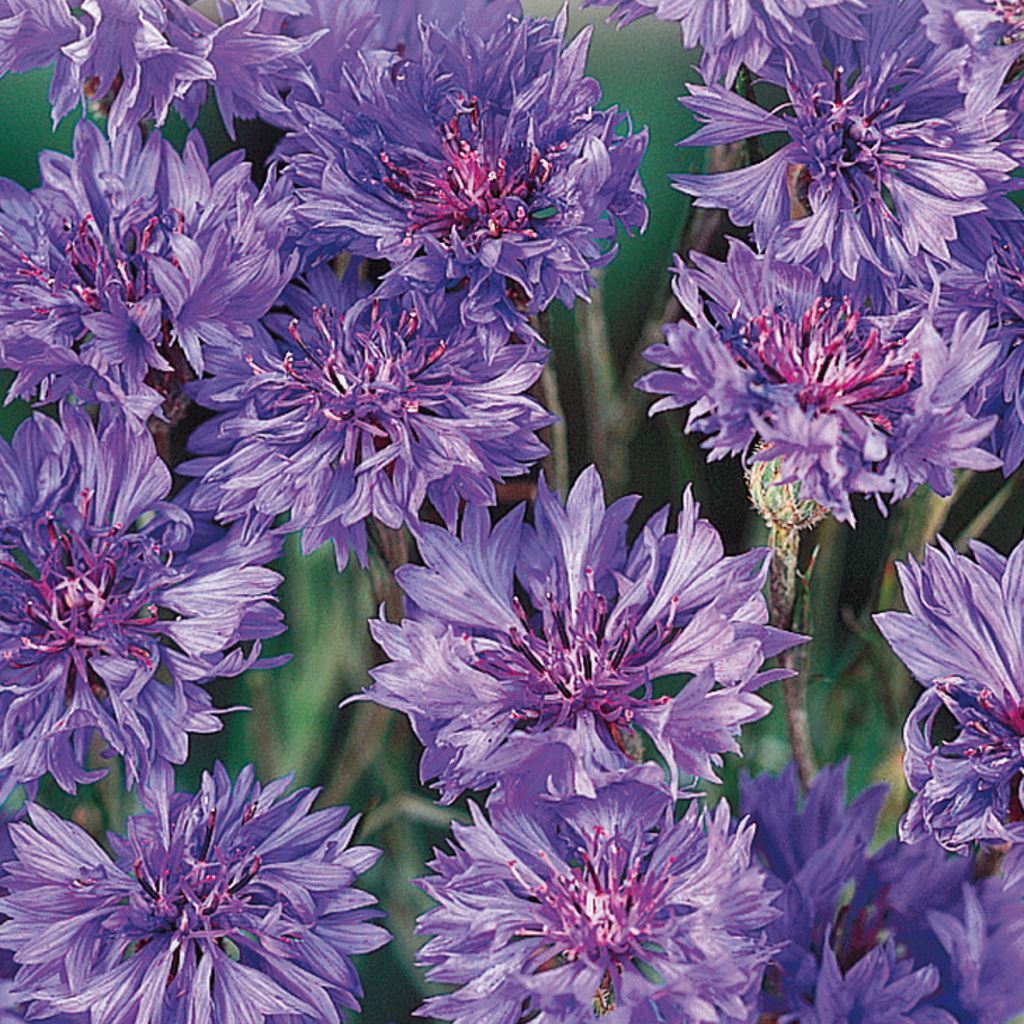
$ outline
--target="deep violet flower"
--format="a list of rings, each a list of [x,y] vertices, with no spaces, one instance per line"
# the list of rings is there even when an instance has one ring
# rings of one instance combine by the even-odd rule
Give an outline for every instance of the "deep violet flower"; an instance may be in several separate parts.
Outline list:
[[[975,232],[984,235],[997,221],[1019,219],[1020,213],[1005,195],[1013,185],[1018,150],[1010,132],[1015,115],[992,101],[968,114],[958,87],[956,65],[931,43],[919,25],[923,10],[919,0],[890,0],[862,17],[865,39],[849,40],[830,32],[819,33],[816,46],[794,50],[782,73],[763,72],[786,90],[787,102],[770,112],[719,85],[693,86],[682,102],[706,124],[683,142],[688,146],[719,145],[781,132],[788,140],[765,159],[744,168],[714,175],[674,175],[675,186],[696,197],[697,206],[724,207],[737,225],[752,225],[757,246],[789,262],[804,264],[825,278],[868,284],[874,292],[892,291],[904,276],[923,276],[925,256],[946,264],[962,218],[977,213]]]
[[[824,288],[814,272],[757,255],[740,242],[732,243],[726,264],[693,253],[694,270],[677,261],[673,288],[689,319],[665,326],[665,342],[649,348],[645,357],[661,368],[638,381],[640,389],[665,396],[650,411],[691,406],[686,429],[710,435],[705,444],[714,460],[730,454],[750,454],[757,438],[767,446],[751,456],[756,459],[781,458],[786,480],[799,479],[802,497],[814,499],[846,521],[853,521],[852,494],[886,495],[899,501],[925,480],[937,493],[950,494],[953,468],[992,469],[1001,463],[978,445],[992,432],[996,417],[976,417],[969,411],[968,395],[994,365],[1000,348],[987,334],[987,315],[961,316],[941,335],[924,315],[905,336],[884,318],[871,319],[857,298]]]
[[[173,794],[157,809],[129,818],[126,837],[110,836],[114,860],[83,830],[37,805],[30,808],[31,823],[12,826],[15,859],[7,864],[9,893],[0,908],[11,919],[0,927],[0,943],[14,951],[19,967],[15,985],[39,1013],[89,1010],[91,1024],[242,1024],[339,1024],[344,1010],[357,1010],[362,989],[351,957],[383,946],[388,935],[374,923],[373,897],[353,885],[380,855],[375,848],[349,845],[358,820],[341,807],[309,813],[318,791],[298,790],[285,796],[290,777],[260,787],[249,765],[233,784],[220,764],[204,776],[198,794]]]
[[[808,28],[812,18],[820,18],[827,31],[859,37],[861,30],[855,14],[866,9],[865,0],[789,0],[781,4],[773,0],[583,0],[581,7],[612,7],[609,18],[621,27],[648,15],[680,24],[683,46],[702,48],[701,68],[708,82],[724,79],[726,85],[732,84],[741,66],[758,72],[780,46],[790,46],[797,41],[810,43]]]
[[[75,130],[75,157],[46,152],[41,160],[42,186],[29,194],[11,181],[0,180],[0,360],[18,373],[11,395],[49,402],[69,394],[116,403],[137,419],[144,419],[192,373],[202,373],[208,346],[232,347],[253,333],[251,323],[265,313],[290,278],[295,262],[281,254],[291,202],[274,178],[259,192],[249,179],[249,168],[236,151],[210,167],[199,135],[191,135],[181,156],[155,132],[144,145],[135,131],[110,144],[93,124],[82,121]]]
[[[494,481],[523,474],[547,451],[535,433],[552,419],[526,392],[542,373],[546,351],[531,343],[507,344],[488,355],[474,333],[461,325],[451,304],[424,299],[415,305],[395,299],[359,298],[354,281],[340,282],[326,265],[287,290],[282,301],[288,310],[265,319],[270,332],[247,358],[221,359],[214,375],[196,386],[196,400],[220,413],[194,432],[190,445],[201,456],[181,469],[201,478],[193,501],[226,522],[245,518],[248,530],[258,533],[288,512],[287,530],[303,530],[303,549],[308,552],[331,540],[341,569],[352,546],[365,561],[367,520],[371,517],[392,528],[413,523],[427,498],[449,523],[457,518],[460,503],[494,504]]]
[[[186,508],[166,500],[172,480],[148,433],[132,431],[116,416],[96,429],[83,413],[65,409],[62,425],[40,414],[20,425],[10,445],[0,441],[0,770],[19,782],[30,782],[49,772],[66,791],[105,774],[85,767],[91,739],[96,735],[124,759],[129,787],[155,764],[185,762],[189,733],[218,731],[221,721],[203,684],[221,676],[236,675],[259,660],[260,640],[283,632],[282,617],[272,603],[279,576],[264,566],[279,553],[280,544],[267,537],[243,545],[236,531],[218,536],[195,523]]]
[[[727,804],[705,814],[694,804],[675,822],[672,801],[662,790],[636,782],[619,782],[598,790],[595,799],[575,798],[554,804],[517,802],[494,805],[490,821],[474,804],[472,826],[454,825],[453,853],[437,852],[430,875],[419,883],[439,905],[421,917],[418,930],[432,936],[420,952],[430,979],[459,986],[453,993],[429,998],[418,1013],[457,1024],[486,1020],[506,1024],[524,1019],[575,1024],[596,1019],[614,1024],[745,1022],[770,949],[764,939],[764,926],[776,916],[761,872],[750,864],[751,829],[744,824],[731,828]]]
[[[870,846],[886,788],[875,785],[846,804],[844,765],[825,766],[801,803],[796,769],[791,764],[779,777],[765,776],[741,781],[741,808],[755,826],[754,857],[769,873],[769,888],[778,891],[779,917],[768,925],[768,937],[776,951],[766,973],[760,1001],[761,1020],[824,1024],[868,1021],[875,1024],[1004,1024],[1024,1007],[1019,978],[1024,962],[1019,941],[1024,929],[1021,911],[1024,884],[1009,875],[975,882],[975,867],[970,858],[951,858],[934,842],[909,846],[893,840],[871,854]]]
[[[435,25],[425,26],[419,59],[386,63],[365,59],[349,75],[330,112],[303,106],[305,129],[284,141],[300,187],[299,215],[308,227],[299,240],[316,258],[346,250],[389,261],[393,290],[456,291],[465,323],[485,325],[499,340],[511,330],[528,331],[526,315],[544,310],[555,297],[570,305],[592,287],[592,271],[612,259],[617,223],[631,231],[646,225],[646,206],[637,168],[646,144],[646,132],[621,134],[629,119],[614,108],[599,111],[600,85],[583,74],[590,33],[582,32],[564,51],[565,11],[555,20],[509,20],[489,37],[464,22],[448,33]]]
[[[632,546],[626,544],[626,522],[638,498],[625,498],[605,507],[600,477],[592,467],[577,480],[565,504],[540,481],[532,526],[523,522],[525,506],[519,506],[491,528],[486,510],[468,508],[459,535],[425,524],[418,539],[424,566],[400,567],[396,576],[413,608],[400,625],[374,620],[370,628],[391,661],[375,668],[368,698],[407,714],[425,749],[421,765],[422,780],[434,780],[448,803],[466,788],[483,788],[532,773],[554,794],[594,792],[595,779],[643,759],[644,733],[668,764],[674,786],[678,772],[713,779],[723,752],[737,752],[740,727],[767,714],[768,704],[754,691],[786,672],[760,670],[764,660],[794,643],[797,637],[768,627],[762,588],[768,566],[765,549],[724,558],[720,537],[686,492],[674,535],[667,532],[668,508],[651,517]],[[679,690],[660,681],[680,673],[691,677]]]
[[[874,616],[880,630],[924,689],[906,724],[904,769],[915,796],[901,824],[901,837],[911,842],[932,836],[948,848],[959,851],[978,841],[1024,841],[1024,574],[1024,542],[1006,558],[981,543],[972,544],[973,559],[957,553],[941,538],[937,549],[929,547],[921,564],[912,560],[897,567],[908,612],[887,612]],[[940,732],[936,720],[943,709],[945,722]]]

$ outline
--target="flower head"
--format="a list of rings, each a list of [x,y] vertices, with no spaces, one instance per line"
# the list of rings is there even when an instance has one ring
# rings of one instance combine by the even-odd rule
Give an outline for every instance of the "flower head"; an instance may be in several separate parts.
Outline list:
[[[770,628],[761,591],[767,566],[765,550],[724,558],[720,538],[686,492],[675,535],[666,532],[668,509],[652,517],[631,547],[625,541],[626,524],[636,498],[621,499],[606,508],[599,476],[592,467],[579,478],[564,504],[541,483],[532,527],[523,523],[523,506],[506,515],[492,530],[484,509],[466,509],[460,536],[425,524],[418,541],[425,565],[401,567],[396,577],[414,608],[400,625],[377,620],[370,627],[391,661],[375,669],[368,698],[407,713],[426,748],[420,770],[424,780],[435,779],[447,802],[466,789],[509,784],[527,774],[545,780],[553,793],[593,792],[596,777],[642,759],[645,733],[669,765],[674,785],[678,771],[711,779],[724,751],[738,752],[739,727],[766,714],[769,705],[753,691],[784,673],[760,670],[764,659],[791,645],[796,637]],[[677,673],[692,677],[673,696],[660,681]]]
[[[111,1024],[125,1020],[271,1024],[340,1024],[342,1010],[357,1010],[361,989],[351,957],[383,946],[387,934],[372,922],[374,897],[354,887],[355,880],[373,864],[380,851],[349,844],[358,819],[345,820],[346,807],[308,813],[317,792],[302,789],[287,795],[288,777],[261,788],[249,765],[233,784],[220,764],[211,775],[205,773],[198,794],[168,794],[159,808],[129,819],[126,837],[111,836],[114,860],[80,828],[35,805],[30,808],[31,823],[12,826],[15,857],[7,866],[9,891],[0,908],[10,919],[0,927],[0,943],[13,950],[19,966],[15,987],[40,1013],[91,1011],[91,1024]]]
[[[977,840],[1020,842],[1024,837],[1024,551],[1022,542],[1007,559],[982,544],[973,545],[974,559],[957,553],[941,539],[938,548],[929,548],[922,563],[912,561],[898,567],[907,612],[886,612],[874,617],[883,634],[925,690],[905,725],[905,772],[915,796],[900,829],[905,840],[922,840],[931,835],[949,849],[961,850]]]
[[[1024,966],[1017,938],[1024,928],[1020,913],[1023,886],[1009,874],[975,882],[971,859],[948,857],[936,843],[909,846],[893,840],[871,854],[869,850],[886,787],[875,786],[845,804],[845,766],[827,766],[814,781],[801,806],[796,769],[791,765],[781,776],[744,779],[741,785],[741,807],[755,824],[754,857],[769,871],[769,888],[777,890],[781,915],[768,926],[768,938],[777,949],[767,970],[758,1008],[767,1019],[816,1024],[843,1024],[854,1020],[883,1024],[952,1024],[968,1020],[982,1024],[1003,1024],[1024,1006],[1017,974]]]
[[[235,533],[202,537],[186,507],[165,500],[172,481],[148,434],[133,432],[115,417],[97,430],[83,413],[65,409],[62,425],[39,414],[20,426],[11,444],[0,442],[0,665],[0,770],[19,782],[32,782],[49,771],[65,790],[104,774],[85,769],[91,739],[97,735],[125,760],[129,786],[156,764],[186,760],[188,733],[219,730],[219,716],[202,684],[221,676],[237,674],[259,659],[259,640],[283,632],[282,618],[272,602],[279,576],[264,566],[278,554],[279,544],[266,537],[246,546]]]
[[[222,360],[215,375],[196,386],[197,401],[221,412],[192,436],[191,447],[203,456],[182,468],[201,477],[194,502],[226,522],[244,517],[257,532],[283,513],[291,513],[287,529],[302,529],[305,551],[332,540],[342,567],[351,545],[363,555],[366,547],[365,523],[370,516],[393,528],[414,521],[426,498],[450,521],[456,519],[460,503],[494,504],[494,481],[523,474],[547,451],[535,433],[551,419],[526,393],[543,369],[545,352],[532,344],[507,344],[488,356],[475,335],[450,314],[451,304],[375,298],[359,299],[354,282],[341,282],[324,266],[284,293],[285,312],[266,319],[270,332],[247,359]]]
[[[532,1013],[553,1022],[605,1020],[612,1024],[650,1024],[668,1019],[701,1023],[745,1021],[769,951],[763,929],[776,915],[761,872],[750,864],[751,830],[744,825],[732,829],[726,804],[705,815],[693,804],[679,821],[673,820],[673,801],[659,789],[634,782],[621,782],[599,789],[595,799],[576,798],[555,804],[499,804],[489,821],[474,804],[472,826],[454,825],[454,853],[438,853],[421,885],[439,905],[421,917],[418,930],[432,936],[420,952],[432,980],[460,986],[450,994],[429,998],[420,1013],[461,1024],[486,1018],[512,1022]]]
[[[286,283],[295,265],[281,254],[290,203],[273,180],[259,193],[249,180],[249,167],[233,154],[209,168],[205,149],[197,134],[190,137],[181,156],[156,133],[144,145],[138,132],[108,143],[93,124],[83,120],[76,129],[74,158],[48,152],[41,161],[43,186],[28,194],[9,181],[0,181],[0,348],[5,366],[19,371],[11,394],[49,402],[69,394],[121,404],[132,416],[144,419],[192,373],[202,373],[209,347],[231,347],[252,334],[252,323],[268,309]]]
[[[569,304],[592,286],[591,271],[612,258],[617,222],[630,230],[643,227],[647,213],[637,168],[646,143],[646,133],[620,134],[628,119],[615,109],[597,110],[599,83],[582,75],[589,35],[583,33],[563,51],[564,15],[555,21],[509,19],[487,37],[465,22],[449,33],[434,25],[425,27],[418,59],[395,62],[362,61],[328,111],[304,108],[308,127],[284,141],[300,187],[299,214],[310,230],[301,242],[317,257],[345,249],[390,261],[393,289],[452,290],[458,294],[464,322],[489,326],[497,336],[528,329],[525,314],[539,312],[557,297]]]
[[[999,349],[987,335],[986,316],[961,316],[941,335],[925,316],[904,336],[888,318],[869,318],[857,298],[823,288],[814,272],[756,255],[740,242],[732,244],[725,264],[696,254],[692,271],[677,261],[674,289],[689,319],[665,326],[666,341],[649,349],[646,358],[663,368],[640,379],[639,388],[664,395],[651,412],[692,405],[686,429],[711,435],[706,443],[713,458],[751,452],[756,440],[763,442],[753,460],[781,459],[783,483],[799,480],[803,499],[813,499],[843,519],[852,521],[851,494],[905,496],[924,480],[940,493],[950,493],[953,467],[994,468],[1000,461],[978,446],[992,430],[995,417],[975,418],[966,398],[998,358]]]
[[[701,69],[708,82],[722,78],[731,86],[741,66],[758,72],[780,47],[788,47],[797,42],[810,43],[808,28],[814,19],[820,19],[829,31],[857,36],[862,33],[855,15],[866,9],[865,0],[789,0],[785,5],[769,0],[660,0],[583,0],[582,7],[613,7],[609,17],[621,27],[651,14],[660,20],[679,22],[685,48],[702,48]]]
[[[892,0],[861,17],[864,39],[851,40],[823,31],[815,46],[796,49],[786,62],[784,75],[763,72],[786,89],[787,102],[771,113],[719,85],[693,86],[684,102],[706,125],[684,141],[689,146],[727,143],[782,132],[788,140],[766,159],[749,167],[714,175],[676,175],[675,184],[703,206],[724,207],[737,224],[752,225],[757,245],[784,260],[808,266],[825,279],[861,283],[874,292],[893,291],[903,276],[922,276],[925,255],[946,264],[964,217],[977,213],[974,231],[991,233],[995,221],[1019,219],[1019,212],[1006,197],[1017,163],[1011,129],[1015,115],[992,100],[985,109],[966,113],[954,66],[920,31],[920,0]]]

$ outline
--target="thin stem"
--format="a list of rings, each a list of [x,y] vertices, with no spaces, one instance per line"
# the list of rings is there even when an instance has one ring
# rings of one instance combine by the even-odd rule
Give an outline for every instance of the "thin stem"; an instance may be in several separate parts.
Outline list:
[[[806,705],[806,686],[802,648],[792,648],[779,655],[780,666],[794,671],[794,675],[781,681],[788,736],[802,786],[807,790],[816,771],[816,765]],[[772,623],[780,629],[790,629],[793,623],[797,594],[797,574],[799,550],[799,532],[794,529],[772,527],[769,532],[769,543],[774,552],[770,570],[769,595]]]

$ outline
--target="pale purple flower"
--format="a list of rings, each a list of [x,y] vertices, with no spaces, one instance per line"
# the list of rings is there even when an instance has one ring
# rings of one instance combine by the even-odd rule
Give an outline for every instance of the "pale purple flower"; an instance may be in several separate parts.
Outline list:
[[[775,0],[583,0],[581,7],[613,7],[608,19],[622,27],[650,14],[663,21],[679,22],[684,47],[702,49],[701,67],[707,82],[722,79],[731,86],[742,66],[757,72],[782,47],[811,42],[808,30],[813,19],[820,19],[827,31],[859,37],[861,29],[855,15],[868,8],[866,0],[790,0],[780,3]]]
[[[928,36],[940,48],[957,51],[960,65],[960,85],[967,95],[968,109],[983,108],[991,103],[1003,88],[1024,51],[1024,4],[1019,0],[922,0],[927,12],[923,21]]]
[[[924,689],[905,726],[905,773],[915,798],[901,824],[901,837],[910,841],[934,839],[959,852],[975,841],[1024,841],[1024,579],[1024,542],[1006,558],[977,541],[972,546],[973,558],[956,553],[941,537],[938,548],[929,548],[921,564],[912,560],[897,567],[908,612],[883,612],[874,618],[885,637]],[[936,729],[936,718],[943,709],[951,732]]]
[[[487,353],[474,332],[462,326],[451,302],[364,298],[353,282],[339,282],[325,265],[288,290],[282,300],[288,310],[265,319],[271,334],[258,337],[251,351],[220,360],[214,374],[195,388],[196,401],[220,413],[194,432],[189,446],[201,456],[181,468],[200,479],[193,503],[223,521],[246,520],[246,531],[257,534],[288,512],[287,530],[303,530],[303,549],[308,552],[331,540],[341,569],[352,546],[365,562],[367,520],[372,518],[392,528],[416,524],[421,505],[428,499],[448,522],[456,520],[461,503],[495,504],[495,482],[524,474],[547,450],[535,434],[552,419],[526,392],[542,373],[546,351],[531,343],[509,343]]]
[[[664,327],[666,341],[647,350],[646,358],[660,367],[637,382],[640,389],[664,396],[650,412],[690,406],[686,430],[710,435],[705,443],[713,459],[736,453],[756,459],[782,458],[784,480],[799,480],[802,497],[816,500],[846,522],[854,519],[850,498],[857,493],[902,499],[924,481],[940,494],[951,493],[953,468],[992,469],[1001,462],[979,446],[992,430],[996,418],[972,416],[969,394],[994,366],[1000,347],[988,336],[986,315],[960,315],[941,335],[923,313],[905,336],[894,321],[872,317],[857,296],[823,287],[816,273],[756,254],[741,243],[733,241],[725,264],[693,253],[694,270],[677,261],[674,288],[688,319]],[[758,439],[767,447],[753,453]]]
[[[420,955],[431,980],[458,986],[451,994],[430,997],[418,1013],[457,1024],[514,1024],[525,1017],[552,1024],[578,1024],[596,1019],[612,1024],[645,1024],[684,1020],[693,1024],[746,1023],[770,949],[763,930],[776,915],[761,872],[749,862],[752,831],[745,823],[733,827],[724,801],[714,812],[702,812],[694,802],[677,822],[672,800],[661,790],[631,781],[600,788],[594,799],[576,798],[555,804],[517,802],[494,805],[490,820],[472,804],[473,825],[454,825],[453,853],[439,852],[430,866],[434,873],[418,882],[439,905],[421,917],[418,930],[430,936]]]
[[[29,784],[49,772],[66,791],[105,774],[85,766],[94,737],[124,759],[129,788],[155,764],[185,762],[189,733],[218,731],[221,712],[214,708],[204,684],[220,676],[236,675],[259,660],[261,640],[285,629],[273,601],[279,575],[265,567],[281,546],[268,536],[243,545],[237,531],[220,535],[196,522],[184,506],[167,500],[172,478],[147,432],[134,432],[112,415],[96,429],[84,413],[66,408],[61,424],[40,414],[20,425],[11,444],[0,442],[0,742],[0,772]]]
[[[345,1010],[358,1010],[361,988],[352,957],[381,947],[388,935],[372,922],[374,898],[354,885],[380,854],[375,848],[349,845],[359,819],[346,820],[346,807],[309,812],[317,791],[299,790],[287,795],[290,777],[260,787],[249,765],[233,784],[220,764],[212,774],[204,773],[198,794],[167,794],[158,808],[129,818],[126,837],[110,836],[113,859],[83,829],[36,805],[30,807],[31,822],[12,826],[15,859],[7,864],[9,894],[0,901],[0,911],[11,919],[0,927],[0,943],[14,952],[19,968],[15,981],[17,993],[33,1001],[33,1014],[89,1011],[91,1024],[242,1024],[339,1024]]]
[[[499,341],[510,331],[529,332],[527,316],[545,309],[556,297],[568,305],[591,289],[594,271],[614,257],[616,228],[643,229],[647,213],[637,168],[646,144],[646,132],[630,132],[629,118],[614,108],[599,110],[600,85],[583,74],[590,32],[583,32],[563,50],[565,11],[556,21],[507,19],[492,35],[479,35],[475,25],[462,23],[449,32],[428,24],[417,59],[394,62],[364,59],[350,72],[328,111],[300,105],[305,127],[285,140],[284,149],[295,172],[301,200],[298,212],[307,227],[297,241],[316,259],[347,250],[390,263],[389,288],[396,292],[451,290],[459,299],[464,323],[482,325]]]
[[[870,287],[871,292],[892,291],[904,276],[922,277],[926,259],[949,263],[949,247],[966,215],[979,214],[974,231],[991,233],[994,222],[1021,218],[1008,198],[1019,156],[1010,131],[1017,116],[994,101],[968,113],[958,87],[956,66],[921,31],[921,0],[890,0],[862,17],[865,39],[852,41],[830,32],[816,33],[816,46],[795,48],[786,58],[784,72],[765,69],[764,76],[785,90],[785,101],[770,111],[719,85],[693,86],[683,102],[705,125],[683,142],[688,146],[724,144],[781,133],[785,141],[766,158],[745,168],[709,175],[674,175],[675,186],[696,197],[697,206],[724,207],[737,225],[751,225],[758,246],[789,262],[804,264],[827,280],[841,279]]]
[[[412,606],[403,623],[371,622],[373,634],[391,660],[375,669],[368,698],[407,714],[425,749],[420,768],[423,781],[434,780],[448,803],[466,789],[508,784],[531,774],[554,794],[594,791],[595,779],[644,759],[644,735],[667,763],[675,786],[678,773],[713,779],[724,752],[740,752],[736,739],[742,725],[766,715],[769,706],[755,691],[786,672],[761,669],[765,659],[792,645],[798,638],[767,626],[767,609],[761,591],[769,563],[764,548],[726,558],[716,529],[702,518],[690,492],[685,493],[675,533],[667,532],[668,508],[649,519],[632,545],[626,543],[627,520],[638,499],[625,498],[605,506],[600,477],[592,467],[577,480],[565,504],[540,481],[532,525],[524,524],[524,505],[507,514],[493,528],[484,509],[467,508],[459,535],[424,524],[418,539],[424,566],[400,567],[396,577]],[[667,689],[659,681],[684,673],[685,684]]]
[[[0,181],[0,361],[18,373],[10,395],[49,402],[69,394],[118,404],[137,421],[158,410],[164,398],[175,399],[188,376],[202,372],[209,347],[233,348],[253,333],[252,322],[265,313],[284,287],[296,264],[283,249],[292,202],[274,177],[260,191],[250,182],[248,167],[235,152],[210,167],[200,136],[191,135],[181,156],[155,132],[144,144],[136,131],[109,143],[94,125],[84,120],[76,129],[74,157],[48,152],[41,159],[42,185],[30,194],[10,181]]]

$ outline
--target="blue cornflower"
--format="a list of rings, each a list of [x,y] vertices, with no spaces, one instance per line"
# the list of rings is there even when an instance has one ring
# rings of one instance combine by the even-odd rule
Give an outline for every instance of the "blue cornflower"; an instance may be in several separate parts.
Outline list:
[[[914,842],[931,836],[948,848],[961,851],[974,841],[1024,841],[1024,548],[1021,542],[1007,559],[981,543],[972,544],[973,559],[957,553],[941,538],[937,549],[929,547],[922,562],[897,566],[908,612],[885,612],[874,617],[881,631],[924,689],[905,726],[905,772],[915,798],[901,824],[901,837]],[[942,710],[948,713],[940,731],[935,720]]]
[[[158,409],[163,399],[176,397],[185,378],[202,372],[209,347],[233,347],[253,333],[252,322],[265,313],[284,287],[295,266],[282,249],[292,202],[274,178],[260,191],[250,182],[248,165],[234,152],[209,168],[204,145],[197,134],[191,135],[181,156],[156,133],[143,143],[137,131],[109,143],[93,124],[83,121],[76,128],[74,157],[48,152],[41,159],[42,185],[30,194],[9,180],[0,181],[0,360],[19,373],[10,394],[46,402],[72,393],[81,398],[113,402],[140,420]]]
[[[866,0],[787,0],[783,4],[773,0],[583,0],[581,7],[613,7],[608,19],[624,26],[650,14],[661,20],[679,22],[684,46],[702,48],[701,66],[705,79],[710,82],[724,78],[726,85],[732,85],[741,66],[757,72],[781,47],[810,42],[809,27],[814,19],[819,19],[827,31],[858,37],[862,32],[855,16],[867,8]]]
[[[763,76],[785,90],[786,101],[770,112],[719,85],[693,86],[683,101],[706,125],[684,141],[689,146],[730,143],[780,132],[786,140],[770,156],[748,167],[715,175],[674,175],[675,186],[696,197],[697,206],[724,207],[736,224],[751,225],[758,245],[788,262],[804,264],[827,280],[840,279],[868,286],[873,292],[890,291],[906,276],[922,277],[926,257],[948,264],[949,248],[966,216],[976,214],[973,232],[991,235],[994,222],[1021,218],[1006,194],[1013,187],[1018,145],[1010,138],[1016,115],[993,100],[968,113],[958,86],[956,64],[932,44],[919,25],[924,10],[919,0],[890,0],[861,17],[864,39],[850,40],[830,32],[817,33],[815,46],[794,48],[781,71],[766,69]]]
[[[763,1019],[797,1024],[846,1024],[852,1020],[883,1024],[1003,1024],[1024,1008],[1019,978],[1024,967],[1022,901],[1024,884],[1010,873],[976,882],[971,859],[950,857],[934,842],[909,846],[894,840],[871,854],[870,846],[886,791],[884,786],[871,787],[846,806],[844,765],[828,766],[817,776],[801,804],[796,769],[791,765],[778,777],[765,776],[741,781],[741,808],[755,826],[753,854],[769,873],[768,888],[777,892],[781,915],[768,925],[768,938],[776,950],[767,969],[759,1008]]]
[[[494,353],[485,352],[474,332],[460,325],[451,303],[358,297],[360,292],[352,279],[340,282],[326,265],[286,291],[282,301],[287,310],[265,318],[269,331],[232,359],[220,359],[213,375],[196,386],[196,400],[220,413],[196,431],[189,444],[201,457],[181,467],[200,479],[194,503],[225,521],[246,520],[248,530],[257,533],[288,512],[287,530],[303,530],[303,550],[310,551],[331,540],[341,569],[351,547],[365,560],[367,519],[371,517],[393,528],[415,521],[421,506],[428,499],[447,521],[455,521],[461,503],[494,504],[494,482],[523,474],[547,451],[535,433],[552,419],[526,392],[542,373],[546,351],[531,343],[504,344]]]
[[[418,1013],[457,1024],[530,1020],[567,1024],[598,1019],[609,1024],[654,1024],[661,1021],[686,1021],[695,1024],[746,1023],[770,949],[763,930],[776,914],[761,871],[750,863],[751,829],[745,824],[733,827],[724,801],[713,813],[702,812],[694,802],[677,822],[673,802],[662,790],[634,781],[621,781],[598,790],[594,799],[573,798],[557,803],[513,801],[493,805],[490,820],[472,804],[473,825],[454,825],[453,853],[438,852],[430,867],[434,873],[418,882],[439,906],[420,917],[419,930],[431,936],[420,953],[431,980],[458,986],[452,993],[429,998]]]
[[[638,381],[640,389],[665,396],[650,411],[691,406],[686,429],[710,435],[705,444],[713,458],[751,453],[758,439],[766,445],[754,458],[781,458],[786,480],[799,480],[802,493],[852,523],[851,495],[864,494],[902,499],[924,481],[940,494],[951,493],[953,468],[992,469],[1001,461],[979,446],[992,431],[996,418],[972,415],[971,390],[986,380],[999,355],[999,346],[988,334],[987,316],[962,314],[940,334],[924,312],[905,336],[893,318],[873,317],[859,296],[823,286],[815,272],[756,254],[741,243],[733,241],[725,264],[694,253],[694,270],[677,261],[673,288],[689,319],[665,326],[665,342],[651,347],[645,356],[661,368]]]
[[[590,33],[584,32],[564,50],[565,12],[556,21],[508,19],[493,35],[481,36],[473,25],[462,23],[449,33],[434,25],[425,26],[418,59],[386,62],[362,59],[328,109],[300,108],[307,127],[284,141],[299,184],[299,215],[309,229],[299,240],[316,258],[345,250],[389,261],[392,289],[432,292],[448,288],[459,298],[464,323],[485,326],[497,337],[530,329],[525,319],[557,298],[569,304],[592,287],[592,271],[612,259],[617,223],[632,231],[646,225],[646,206],[637,168],[646,144],[646,132],[628,133],[628,118],[613,108],[599,111],[600,85],[582,74]]]
[[[346,807],[309,813],[317,791],[299,790],[287,795],[288,777],[261,788],[248,765],[233,784],[221,765],[204,775],[198,794],[166,794],[157,808],[129,819],[125,837],[110,836],[113,860],[83,829],[38,806],[30,807],[31,822],[11,826],[16,858],[8,863],[8,895],[0,901],[0,912],[10,917],[0,928],[0,943],[14,952],[19,969],[15,979],[16,993],[30,999],[37,1013],[89,1011],[91,1024],[339,1024],[344,1010],[357,1010],[362,989],[351,957],[380,948],[388,934],[372,922],[374,898],[353,885],[380,855],[376,848],[349,846],[358,818],[345,822]]]
[[[11,443],[0,443],[0,771],[18,782],[32,782],[48,772],[67,790],[104,774],[85,767],[92,739],[99,738],[124,759],[129,787],[155,764],[185,762],[189,733],[218,731],[221,719],[203,685],[217,677],[237,674],[259,660],[260,640],[283,632],[282,617],[272,602],[280,576],[264,566],[279,553],[279,544],[268,537],[243,545],[236,531],[224,535],[197,524],[184,506],[167,500],[172,478],[147,432],[134,432],[113,415],[97,429],[81,411],[65,410],[61,424],[40,414],[20,425]]]
[[[282,15],[308,12],[306,0],[216,0],[206,15],[185,0],[86,0],[71,9],[65,0],[0,0],[0,74],[55,64],[50,96],[55,124],[86,98],[94,100],[106,114],[111,137],[134,132],[142,121],[151,119],[162,125],[173,105],[189,122],[194,120],[210,86],[214,90],[227,131],[233,135],[233,117],[261,117],[278,123],[289,114],[279,93],[299,82],[313,87],[303,55],[319,36],[291,38],[276,31]]]
[[[396,576],[413,608],[400,625],[377,620],[370,627],[391,661],[374,669],[369,699],[406,713],[425,748],[421,766],[423,781],[435,780],[447,803],[468,788],[482,788],[534,775],[556,793],[593,792],[595,779],[644,759],[644,733],[668,763],[674,785],[678,772],[713,779],[723,753],[740,751],[736,739],[742,725],[762,717],[770,708],[755,690],[786,672],[760,670],[765,659],[793,644],[797,637],[768,627],[762,589],[768,565],[765,549],[725,558],[720,538],[687,491],[674,534],[667,532],[668,508],[652,517],[631,547],[626,542],[626,524],[637,498],[620,499],[606,508],[600,478],[592,467],[579,477],[565,504],[540,481],[532,526],[524,524],[522,505],[492,527],[484,509],[467,509],[459,535],[425,524],[418,540],[425,566],[403,566]],[[684,673],[687,681],[668,692],[659,681]]]

